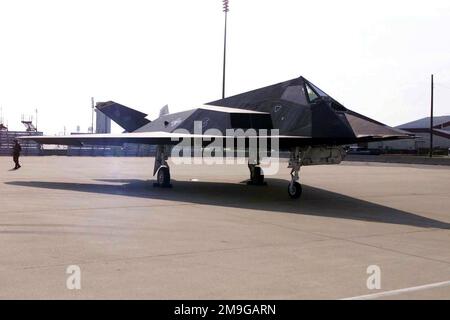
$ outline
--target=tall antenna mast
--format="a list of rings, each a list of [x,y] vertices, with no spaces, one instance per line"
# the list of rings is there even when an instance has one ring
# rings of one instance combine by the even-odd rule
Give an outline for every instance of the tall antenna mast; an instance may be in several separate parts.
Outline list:
[[[223,0],[223,11],[225,14],[225,19],[224,38],[224,43],[223,62],[223,74],[222,93],[222,99],[226,98],[225,97],[225,89],[226,69],[226,54],[227,34],[227,15],[229,11],[229,0]]]
[[[92,109],[91,118],[91,132],[93,135],[94,131],[94,112],[95,106],[94,101],[94,97],[91,97],[91,105]]]
[[[431,78],[431,99],[430,126],[430,142],[429,157],[432,158],[433,156],[433,133],[434,121],[433,117],[434,99],[434,76],[432,73]]]
[[[38,130],[38,110],[36,107],[35,112],[36,116],[35,121],[36,133]]]

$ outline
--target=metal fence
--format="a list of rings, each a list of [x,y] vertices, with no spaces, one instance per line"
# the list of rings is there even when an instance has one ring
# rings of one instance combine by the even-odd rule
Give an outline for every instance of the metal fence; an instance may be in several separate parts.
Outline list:
[[[14,140],[19,137],[28,136],[35,136],[37,135],[42,136],[44,133],[40,132],[14,131],[1,130],[0,133],[0,155],[12,155],[12,148],[14,144]],[[33,141],[21,141],[20,143],[22,147],[22,155],[36,156],[41,154],[41,146]]]
[[[113,147],[109,146],[97,146],[93,147],[91,146],[77,147],[69,146],[67,149],[67,156],[100,156],[109,157],[139,157],[154,156],[156,153],[156,146],[137,144],[125,144],[121,147],[117,146]]]
[[[40,144],[30,141],[21,141],[22,151],[21,156],[43,156],[50,155],[73,156],[123,157],[141,157],[154,156],[156,152],[155,146],[136,144],[125,144],[122,146],[111,147],[107,146],[91,146],[75,147],[71,146],[67,147],[49,148],[43,148]],[[35,135],[43,136],[43,132],[12,131],[8,131],[0,131],[0,156],[11,156],[14,140],[19,137]]]

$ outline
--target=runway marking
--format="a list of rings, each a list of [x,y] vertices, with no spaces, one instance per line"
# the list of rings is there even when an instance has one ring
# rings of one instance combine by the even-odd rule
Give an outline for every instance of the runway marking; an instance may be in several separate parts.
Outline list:
[[[450,286],[450,281],[443,281],[445,282],[441,282],[429,284],[418,286],[400,289],[387,291],[371,294],[358,296],[348,298],[340,299],[343,300],[366,300],[379,298],[383,297],[392,296],[404,293],[410,292],[414,292],[428,289],[441,287]]]

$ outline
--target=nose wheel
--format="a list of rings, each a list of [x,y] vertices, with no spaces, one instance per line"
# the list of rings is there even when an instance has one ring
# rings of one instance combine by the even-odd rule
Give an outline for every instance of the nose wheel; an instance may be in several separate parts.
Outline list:
[[[291,168],[291,181],[288,186],[288,193],[291,199],[297,199],[301,197],[302,193],[302,187],[300,183],[298,182],[299,180],[299,173],[301,166],[302,162],[301,161],[301,153],[300,148],[295,148],[295,149],[291,151],[291,153],[288,167]]]
[[[302,187],[300,183],[296,182],[291,182],[288,187],[288,192],[289,196],[293,199],[297,199],[301,197],[302,191]]]

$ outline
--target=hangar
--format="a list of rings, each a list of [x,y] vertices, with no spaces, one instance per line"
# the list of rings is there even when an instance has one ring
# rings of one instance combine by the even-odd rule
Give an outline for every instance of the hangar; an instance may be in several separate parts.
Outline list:
[[[402,140],[378,142],[373,142],[368,144],[368,148],[374,148],[390,150],[402,150],[419,151],[423,149],[429,149],[430,145],[430,117],[426,117],[403,124],[396,127],[395,128],[409,132],[415,135],[415,139]],[[447,150],[450,146],[450,115],[444,116],[435,116],[433,119],[434,126],[433,127],[433,143],[434,149],[443,149]]]

